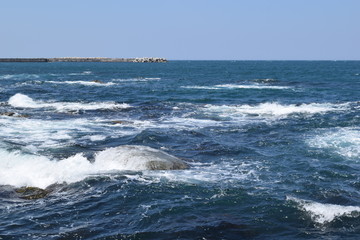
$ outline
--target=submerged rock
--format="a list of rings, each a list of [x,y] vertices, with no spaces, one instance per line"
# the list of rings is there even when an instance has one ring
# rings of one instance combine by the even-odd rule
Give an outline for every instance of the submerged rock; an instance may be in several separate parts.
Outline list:
[[[97,80],[93,80],[92,82],[94,83],[105,84],[103,81]]]
[[[116,124],[131,124],[132,122],[124,120],[115,120],[110,122],[115,125]]]
[[[29,200],[33,200],[43,198],[47,196],[52,191],[50,191],[36,187],[23,187],[15,189],[15,191],[18,195],[18,197],[24,199]]]
[[[28,115],[23,115],[13,112],[4,112],[0,113],[1,116],[18,117],[21,118],[27,118],[30,116]]]
[[[62,191],[66,188],[67,184],[65,183],[55,183],[48,186],[44,189],[37,187],[32,187],[26,186],[18,188],[13,189],[12,191],[15,192],[15,196],[20,198],[23,199],[30,200],[34,200],[47,197],[50,193]]]
[[[131,145],[125,145],[105,150],[97,154],[95,158],[95,163],[101,165],[109,167],[109,166],[113,166],[114,169],[123,170],[132,170],[136,171],[149,170],[177,170],[188,169],[189,165],[182,160],[176,157],[162,151],[145,146]]]

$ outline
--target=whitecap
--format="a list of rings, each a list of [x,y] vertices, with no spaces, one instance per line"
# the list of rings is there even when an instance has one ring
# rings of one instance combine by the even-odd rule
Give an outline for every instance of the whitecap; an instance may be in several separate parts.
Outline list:
[[[82,71],[84,72],[74,73],[70,73],[67,75],[74,76],[89,75],[93,74],[92,73],[91,71]]]
[[[146,78],[140,77],[138,78],[118,78],[112,79],[112,81],[123,82],[140,82],[157,81],[162,79],[160,78],[155,78],[157,77],[150,78]]]
[[[60,183],[67,182],[69,183],[79,181],[92,172],[92,165],[81,153],[60,161],[52,160],[44,156],[25,154],[18,151],[10,152],[0,148],[0,185],[10,185],[18,187],[23,186],[31,186],[44,188],[54,183]]]
[[[220,89],[220,88],[212,86],[183,86],[180,88],[191,89],[197,89],[212,90],[216,90]]]
[[[116,83],[110,82],[103,82],[95,80],[93,81],[46,81],[47,83],[58,84],[68,84],[72,85],[73,84],[77,85],[92,86],[109,86],[116,85]]]
[[[304,114],[311,115],[319,113],[325,113],[331,111],[342,111],[348,109],[348,104],[315,103],[295,105],[296,104],[290,104],[286,105],[274,102],[267,103],[263,103],[256,105],[205,105],[201,110],[204,112],[214,114],[224,118],[231,118],[234,120],[240,120],[246,117],[278,118],[287,117],[288,115],[295,114]]]
[[[235,88],[244,89],[290,89],[290,87],[286,86],[280,86],[262,85],[247,85],[229,84],[223,84],[221,85],[216,85],[214,86],[218,88],[231,89],[237,89]]]
[[[23,153],[19,151],[8,151],[4,149],[0,149],[0,185],[10,185],[18,187],[23,186],[33,186],[43,188],[55,183],[70,183],[80,181],[91,175],[100,175],[122,171],[126,170],[139,171],[143,170],[143,166],[137,162],[133,155],[138,156],[140,154],[124,149],[117,152],[115,148],[111,148],[102,151],[96,154],[94,163],[92,163],[80,153],[70,157],[61,160],[51,159],[47,157]],[[145,154],[143,158],[147,158]]]
[[[236,84],[219,84],[221,85],[205,86],[182,86],[182,88],[193,89],[197,89],[214,90],[239,89],[282,89],[291,89],[291,87],[285,86],[276,86],[268,85],[254,84],[250,85]]]
[[[107,137],[103,135],[93,135],[88,138],[92,141],[102,141],[106,139]]]
[[[311,137],[305,142],[311,147],[322,149],[326,149],[347,158],[358,159],[360,156],[360,128],[344,127],[346,128],[336,128],[332,129],[322,130],[316,135]]]
[[[89,103],[75,102],[52,102],[36,101],[24,94],[17,93],[8,100],[8,104],[16,108],[31,108],[35,109],[40,108],[46,108],[55,109],[56,111],[63,112],[69,111],[88,110],[113,109],[122,109],[131,107],[126,103],[120,104],[112,102],[93,102]]]
[[[4,149],[0,149],[0,185],[10,185],[18,187],[23,186],[33,186],[43,188],[55,183],[71,183],[80,181],[90,176],[100,176],[117,173],[134,178],[140,181],[155,182],[161,181],[166,178],[169,181],[195,183],[210,182],[215,184],[221,181],[222,184],[227,183],[231,183],[249,178],[256,179],[256,174],[252,169],[253,167],[247,164],[231,164],[228,162],[219,163],[200,164],[192,163],[190,170],[184,170],[158,171],[144,170],[142,161],[138,161],[140,155],[145,162],[148,155],[142,155],[130,149],[122,148],[120,151],[115,148],[109,148],[97,153],[93,162],[91,162],[81,153],[75,155],[61,160],[53,159],[43,156],[23,153],[19,151],[8,151]],[[129,170],[136,174],[127,174]],[[141,145],[137,148],[141,151]],[[144,146],[144,150],[149,148]],[[137,174],[140,170],[142,174]],[[159,151],[155,149],[151,151]]]
[[[168,128],[185,129],[189,130],[190,129],[194,129],[207,127],[214,126],[223,126],[223,122],[213,120],[209,119],[198,119],[190,117],[171,117],[167,119],[163,119],[160,124],[159,127],[164,128]]]
[[[37,74],[27,74],[23,73],[25,74],[10,74],[0,75],[0,79],[8,80],[13,79],[18,80],[27,79],[31,79],[38,78],[41,76]]]
[[[360,207],[356,206],[345,206],[333,204],[325,204],[312,201],[308,200],[304,200],[293,197],[288,197],[287,195],[286,200],[296,202],[301,210],[306,211],[310,216],[313,221],[320,224],[323,224],[331,222],[337,218],[343,216],[352,217],[356,217],[360,216]]]

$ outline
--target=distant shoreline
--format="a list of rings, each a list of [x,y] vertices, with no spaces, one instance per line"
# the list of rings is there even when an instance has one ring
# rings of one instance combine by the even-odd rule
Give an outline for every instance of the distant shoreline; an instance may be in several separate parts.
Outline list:
[[[0,58],[0,62],[167,62],[168,60],[164,58],[145,57],[141,58],[113,58],[93,57],[64,57],[60,58]]]

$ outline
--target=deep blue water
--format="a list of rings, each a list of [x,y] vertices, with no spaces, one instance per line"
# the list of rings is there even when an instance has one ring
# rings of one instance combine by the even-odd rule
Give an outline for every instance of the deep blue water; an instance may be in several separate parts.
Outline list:
[[[160,64],[138,63],[0,63],[0,239],[360,239],[360,233],[360,61],[172,61]],[[188,170],[146,171],[130,170],[120,164],[99,164],[99,153],[123,145],[139,145],[152,147],[183,159],[191,166]],[[14,189],[24,186],[45,188],[50,185],[55,186],[53,191],[46,197],[34,200],[21,199]],[[125,158],[132,153],[123,152]]]

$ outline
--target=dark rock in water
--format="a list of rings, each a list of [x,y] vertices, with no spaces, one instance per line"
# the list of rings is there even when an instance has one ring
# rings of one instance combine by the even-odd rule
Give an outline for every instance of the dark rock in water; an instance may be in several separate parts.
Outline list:
[[[259,83],[273,83],[278,81],[278,80],[270,78],[266,78],[268,79],[255,79],[252,81]]]
[[[188,164],[182,160],[176,157],[162,151],[145,146],[131,145],[126,145],[108,149],[101,152],[96,156],[95,163],[107,165],[116,163],[116,165],[122,170],[131,170],[135,171],[150,170],[181,170],[190,168]]]
[[[94,80],[91,82],[97,83],[104,84],[104,82],[99,80]]]
[[[1,113],[1,115],[6,116],[13,116],[17,113],[11,112],[3,112],[5,113]]]
[[[5,116],[14,117],[27,118],[30,116],[28,115],[24,115],[18,114],[14,112],[2,112],[4,113],[0,113],[0,115]]]
[[[113,124],[129,124],[132,122],[129,121],[119,120],[115,120],[110,122]]]
[[[36,187],[22,187],[20,188],[15,189],[15,191],[18,195],[18,197],[24,199],[29,200],[33,200],[43,198],[47,196],[52,192],[50,191]]]

